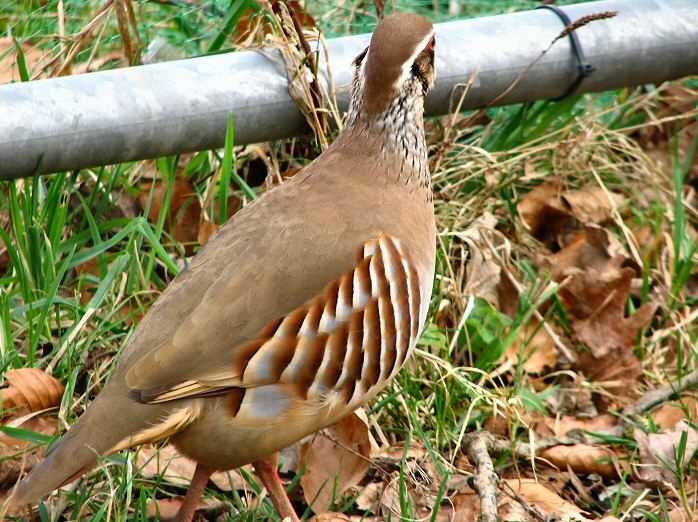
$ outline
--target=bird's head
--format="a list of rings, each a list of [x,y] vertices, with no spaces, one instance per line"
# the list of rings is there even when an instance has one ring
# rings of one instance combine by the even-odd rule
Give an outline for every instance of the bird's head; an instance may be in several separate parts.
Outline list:
[[[418,15],[407,13],[398,13],[383,19],[375,29],[370,44],[354,61],[355,72],[352,88],[352,107],[355,111],[371,118],[386,112],[395,104],[406,98],[422,98],[433,84],[435,77],[434,61],[435,45],[434,27],[430,21]]]

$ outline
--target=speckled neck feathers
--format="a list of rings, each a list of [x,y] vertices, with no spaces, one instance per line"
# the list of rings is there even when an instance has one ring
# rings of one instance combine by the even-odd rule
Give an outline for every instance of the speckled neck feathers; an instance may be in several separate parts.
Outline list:
[[[365,142],[369,148],[376,148],[381,161],[393,164],[395,168],[390,169],[397,174],[392,181],[408,184],[417,183],[428,191],[431,198],[431,181],[428,167],[427,152],[423,123],[423,95],[424,87],[420,81],[415,78],[408,79],[403,85],[399,95],[386,109],[374,117],[363,110],[363,77],[357,73],[352,86],[352,96],[343,134],[350,139]]]

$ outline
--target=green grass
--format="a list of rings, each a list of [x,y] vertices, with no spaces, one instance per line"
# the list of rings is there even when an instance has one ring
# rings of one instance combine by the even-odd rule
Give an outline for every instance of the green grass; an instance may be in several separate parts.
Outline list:
[[[698,303],[694,290],[697,258],[696,213],[687,203],[690,193],[687,181],[698,143],[698,132],[687,144],[672,128],[666,141],[668,164],[663,168],[646,155],[649,114],[661,105],[665,91],[643,88],[491,109],[452,132],[453,141],[442,151],[434,177],[439,232],[437,270],[428,323],[417,354],[396,380],[366,408],[388,441],[402,450],[399,469],[393,473],[401,517],[437,520],[436,509],[425,515],[414,492],[423,485],[409,472],[410,448],[419,448],[423,456],[418,464],[432,469],[432,506],[444,511],[454,492],[448,479],[463,472],[463,434],[501,422],[507,427],[498,434],[513,441],[528,441],[533,420],[561,412],[552,399],[571,383],[584,382],[597,399],[602,388],[582,375],[567,379],[574,371],[564,364],[543,375],[528,375],[523,366],[534,331],[519,339],[537,312],[579,354],[585,350],[574,338],[563,303],[539,261],[543,246],[522,223],[517,207],[527,193],[546,179],[560,179],[569,190],[600,182],[625,198],[618,217],[603,226],[628,249],[627,230],[649,225],[660,252],[646,255],[641,270],[641,290],[627,301],[629,311],[651,298],[662,303],[648,332],[638,337],[637,354],[642,357],[645,387],[657,386],[696,367],[698,332],[694,323],[683,321]],[[44,368],[67,386],[59,417],[71,424],[101,389],[119,352],[142,315],[188,261],[184,246],[173,237],[168,221],[177,174],[188,177],[211,219],[222,223],[238,201],[249,202],[264,190],[256,149],[234,147],[234,123],[231,117],[224,149],[2,183],[0,209],[10,220],[0,231],[10,262],[0,274],[0,351],[2,371],[29,366]],[[144,1],[136,6],[139,54],[155,42],[165,42],[176,56],[195,56],[234,49],[237,29],[253,2],[216,0],[196,5],[185,1],[176,6]],[[133,453],[124,452],[105,461],[60,497],[69,509],[79,509],[84,520],[147,520],[147,499],[181,496],[185,490],[158,478],[143,480]],[[461,234],[485,211],[496,217],[496,265],[511,272],[523,289],[509,315],[484,299],[467,295],[469,255]],[[586,508],[598,519],[605,513],[621,517],[630,507],[636,520],[666,520],[671,507],[666,498],[689,505],[695,488],[695,465],[675,468],[678,496],[654,486],[647,497],[651,503],[632,506],[637,494],[623,487],[634,480],[627,470],[621,479],[601,484],[615,488],[607,501],[597,500]],[[57,1],[12,0],[0,11],[0,32],[52,56],[59,51]],[[373,4],[352,2],[339,9],[331,2],[308,2],[308,9],[327,36],[370,31],[376,24]],[[123,50],[123,36],[111,11],[95,36],[65,43],[74,65]],[[278,520],[268,499],[258,505],[249,502],[262,488],[247,475],[251,496],[209,488],[208,495],[223,502],[231,520]],[[281,172],[306,162],[296,141],[267,144],[261,153]],[[462,2],[459,17],[478,16],[531,8],[537,3],[526,0]],[[65,0],[65,35],[78,35],[102,2]],[[397,1],[397,9],[418,12],[437,22],[449,19],[448,2]],[[530,464],[507,453],[496,462],[502,476],[530,475]],[[639,461],[631,429],[606,441],[631,461]],[[158,220],[146,218],[157,197],[155,186],[141,188],[157,175],[165,192]],[[50,442],[44,434],[4,426],[3,431],[41,446]],[[353,491],[334,503],[343,512],[360,514]],[[38,72],[24,52],[17,65],[21,79],[33,78]],[[515,365],[500,373],[505,351],[519,341]],[[428,135],[439,136],[449,124],[445,118],[429,121]],[[50,520],[56,497],[40,509],[40,520]],[[678,114],[673,126],[698,115],[694,102],[692,114]],[[565,483],[563,494],[574,502],[574,487]],[[251,17],[264,18],[270,15],[256,6]],[[637,426],[652,431],[651,421]]]

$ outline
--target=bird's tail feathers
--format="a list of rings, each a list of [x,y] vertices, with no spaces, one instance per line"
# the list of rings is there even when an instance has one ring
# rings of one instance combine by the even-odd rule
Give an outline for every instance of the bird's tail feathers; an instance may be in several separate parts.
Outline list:
[[[164,439],[182,429],[195,418],[196,412],[188,408],[177,407],[172,403],[159,405],[139,404],[129,399],[125,390],[113,390],[118,384],[108,394],[106,388],[76,423],[53,448],[43,461],[36,466],[25,479],[18,483],[6,501],[6,507],[13,510],[29,504],[34,505],[40,499],[59,487],[74,480],[95,466],[100,458],[128,447]]]

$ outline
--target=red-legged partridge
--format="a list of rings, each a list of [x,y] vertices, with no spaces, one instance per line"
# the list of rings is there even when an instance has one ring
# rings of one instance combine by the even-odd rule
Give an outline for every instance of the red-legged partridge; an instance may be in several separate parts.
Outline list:
[[[346,125],[331,147],[297,175],[241,210],[211,239],[185,270],[170,284],[135,330],[103,391],[43,461],[15,489],[13,505],[30,504],[93,467],[97,458],[136,445],[169,439],[181,453],[197,462],[197,471],[177,520],[189,520],[211,472],[253,463],[281,515],[296,518],[268,456],[306,436],[339,420],[375,395],[397,374],[416,344],[426,319],[435,266],[435,224],[423,124],[423,99],[434,78],[434,31],[431,23],[416,14],[397,14],[379,22],[368,48],[357,57]]]

